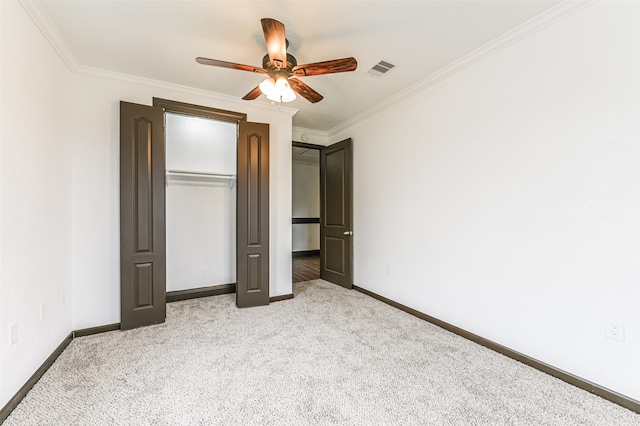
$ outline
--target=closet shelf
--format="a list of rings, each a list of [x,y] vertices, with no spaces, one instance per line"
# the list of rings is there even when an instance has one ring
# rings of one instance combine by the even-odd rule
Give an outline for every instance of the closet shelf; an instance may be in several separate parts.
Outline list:
[[[233,187],[233,182],[237,179],[236,175],[226,174],[222,174],[203,172],[194,172],[174,170],[166,170],[167,183],[168,185],[168,177],[191,177],[211,179],[216,179],[229,180],[230,184],[230,187]]]

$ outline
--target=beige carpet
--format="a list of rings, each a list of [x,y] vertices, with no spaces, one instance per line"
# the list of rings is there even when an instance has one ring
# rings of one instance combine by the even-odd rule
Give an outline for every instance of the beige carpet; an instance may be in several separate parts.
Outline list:
[[[124,332],[118,331],[75,339],[7,420],[5,426],[22,425],[362,425],[640,425],[639,415],[475,344],[364,295],[318,280],[295,285],[295,298],[265,307],[238,310],[232,294],[169,304],[166,324]]]

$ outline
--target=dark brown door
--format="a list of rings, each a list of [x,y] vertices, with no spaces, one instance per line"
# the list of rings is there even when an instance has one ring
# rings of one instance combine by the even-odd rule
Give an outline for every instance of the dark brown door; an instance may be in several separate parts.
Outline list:
[[[352,289],[353,275],[352,255],[353,251],[352,212],[352,139],[348,139],[322,149],[320,155],[320,177],[321,207],[320,246],[321,257],[320,262],[321,278],[344,287]]]
[[[269,125],[261,123],[239,122],[237,178],[237,272],[236,303],[239,308],[265,305],[269,305]]]
[[[165,220],[165,195],[164,178],[165,164],[164,141],[164,110],[160,108],[120,102],[120,197],[121,316],[121,329],[127,329],[164,322],[166,315],[166,290],[165,277],[166,273]]]

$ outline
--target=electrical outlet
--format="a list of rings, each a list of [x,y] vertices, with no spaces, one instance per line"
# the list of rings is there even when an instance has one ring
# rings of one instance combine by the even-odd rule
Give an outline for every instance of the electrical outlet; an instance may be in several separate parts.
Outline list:
[[[391,275],[391,267],[390,265],[386,265],[385,267],[385,271],[386,275]]]
[[[12,346],[18,343],[18,328],[17,324],[13,324],[10,329],[10,336],[11,346]]]
[[[42,303],[40,305],[40,320],[43,321],[45,316],[45,305],[46,304]]]
[[[624,341],[624,324],[622,321],[618,321],[610,319],[606,319],[606,337],[610,338],[615,340]]]

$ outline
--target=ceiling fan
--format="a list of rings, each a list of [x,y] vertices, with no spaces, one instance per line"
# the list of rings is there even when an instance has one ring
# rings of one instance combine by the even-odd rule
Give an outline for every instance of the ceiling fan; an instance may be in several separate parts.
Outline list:
[[[268,54],[263,57],[262,68],[201,57],[197,57],[196,61],[201,64],[234,69],[265,74],[269,76],[261,83],[242,98],[246,100],[253,100],[263,94],[269,99],[275,102],[289,102],[295,99],[297,93],[312,103],[320,102],[324,97],[296,77],[300,77],[354,71],[357,67],[357,60],[352,57],[300,65],[298,65],[295,57],[287,53],[288,41],[286,40],[284,24],[274,19],[264,18],[261,21],[267,48]]]

